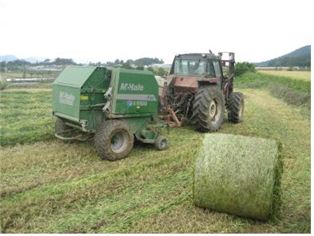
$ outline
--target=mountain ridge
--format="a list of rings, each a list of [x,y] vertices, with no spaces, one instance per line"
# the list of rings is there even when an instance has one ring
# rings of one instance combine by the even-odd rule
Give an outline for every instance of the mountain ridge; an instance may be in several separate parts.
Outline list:
[[[296,66],[301,67],[310,67],[311,65],[311,45],[307,45],[302,47],[301,47],[293,51],[276,58],[271,59],[266,61],[255,63],[254,64],[259,67],[292,67]]]

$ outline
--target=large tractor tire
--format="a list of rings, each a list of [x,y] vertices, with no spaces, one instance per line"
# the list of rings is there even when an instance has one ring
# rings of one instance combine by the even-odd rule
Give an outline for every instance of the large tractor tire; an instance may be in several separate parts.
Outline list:
[[[113,161],[123,159],[129,154],[133,147],[134,141],[134,135],[132,134],[126,121],[118,120],[105,120],[100,126],[96,132],[94,139],[96,149],[101,158],[101,159]]]
[[[238,123],[242,121],[243,121],[244,105],[244,97],[242,93],[236,92],[234,92],[230,94],[230,95],[228,103],[228,120],[233,123]]]
[[[196,129],[202,132],[208,132],[217,131],[221,126],[223,122],[224,116],[224,99],[222,93],[216,88],[208,87],[204,87],[199,89],[195,96],[193,104],[193,113],[191,118],[192,122],[196,127]]]

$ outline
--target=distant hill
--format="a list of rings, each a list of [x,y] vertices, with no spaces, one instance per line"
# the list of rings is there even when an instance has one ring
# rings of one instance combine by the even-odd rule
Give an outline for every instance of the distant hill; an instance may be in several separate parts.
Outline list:
[[[292,67],[296,66],[303,67],[310,67],[311,63],[311,45],[307,45],[307,46],[302,47],[282,56],[267,61],[256,63],[255,64],[256,66],[261,67]]]
[[[41,58],[35,57],[30,57],[22,59],[17,57],[13,55],[0,55],[0,62],[9,62],[18,60],[22,60],[32,63],[42,62],[45,59]]]
[[[18,60],[18,58],[16,56],[12,55],[0,55],[0,62],[4,61],[7,62],[11,61]]]

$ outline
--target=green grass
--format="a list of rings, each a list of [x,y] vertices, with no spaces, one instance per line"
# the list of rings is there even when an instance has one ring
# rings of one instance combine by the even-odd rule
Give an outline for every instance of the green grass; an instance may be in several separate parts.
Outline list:
[[[267,86],[251,89],[237,82],[236,88],[241,86],[240,90],[245,94],[245,122],[235,125],[225,122],[219,132],[275,139],[282,144],[282,156],[284,168],[282,178],[282,204],[279,219],[265,223],[198,208],[193,205],[192,192],[194,157],[200,146],[203,135],[188,127],[171,129],[169,134],[170,148],[165,151],[158,151],[149,145],[136,145],[128,158],[117,162],[101,161],[91,143],[65,143],[51,138],[53,131],[53,121],[51,115],[51,91],[47,89],[8,90],[1,93],[1,118],[1,129],[8,129],[7,133],[1,133],[1,137],[8,143],[20,142],[28,144],[3,146],[0,151],[0,215],[2,232],[130,232],[289,232],[310,232],[311,219],[310,208],[310,120],[301,114],[302,109],[296,106],[290,105],[272,96]]]
[[[299,80],[283,76],[265,75],[259,72],[255,73],[247,73],[241,76],[236,78],[236,86],[251,88],[267,88],[267,86],[278,85],[283,86],[288,88],[299,92],[310,93],[311,88],[310,83],[310,81]]]
[[[10,145],[18,143],[28,143],[45,139],[51,138],[53,130],[53,120],[51,106],[51,89],[9,89],[0,92],[0,117],[1,129],[1,145]]]
[[[272,95],[285,101],[286,103],[297,106],[302,107],[302,112],[305,116],[310,117],[311,101],[311,86],[310,81],[299,80],[286,77],[281,77],[270,75],[266,75],[262,73],[247,73],[236,79],[236,87],[244,88],[265,89],[270,91]]]
[[[7,79],[18,78],[35,78],[33,77],[40,78],[56,78],[60,72],[58,71],[31,71],[27,70],[25,72],[21,71],[20,71],[0,72],[0,77]]]
[[[310,81],[311,79],[311,71],[296,71],[278,70],[259,70],[260,73],[270,75],[278,76],[282,77],[286,77],[299,80]]]

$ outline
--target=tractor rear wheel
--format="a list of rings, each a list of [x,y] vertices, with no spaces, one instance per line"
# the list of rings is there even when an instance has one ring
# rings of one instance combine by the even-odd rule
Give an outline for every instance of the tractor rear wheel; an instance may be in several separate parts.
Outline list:
[[[198,131],[205,132],[209,132],[218,130],[222,124],[224,116],[224,99],[222,93],[217,88],[207,87],[203,87],[198,90],[195,96],[193,104],[193,109],[192,122],[196,127]]]
[[[129,154],[133,147],[134,141],[134,137],[130,130],[128,125],[125,121],[119,120],[107,120],[102,123],[96,132],[94,139],[96,149],[102,160],[103,159],[113,161],[123,159]]]
[[[242,93],[236,92],[234,92],[230,94],[230,95],[228,103],[228,120],[233,123],[238,123],[242,121],[243,120],[244,106],[244,98]]]

